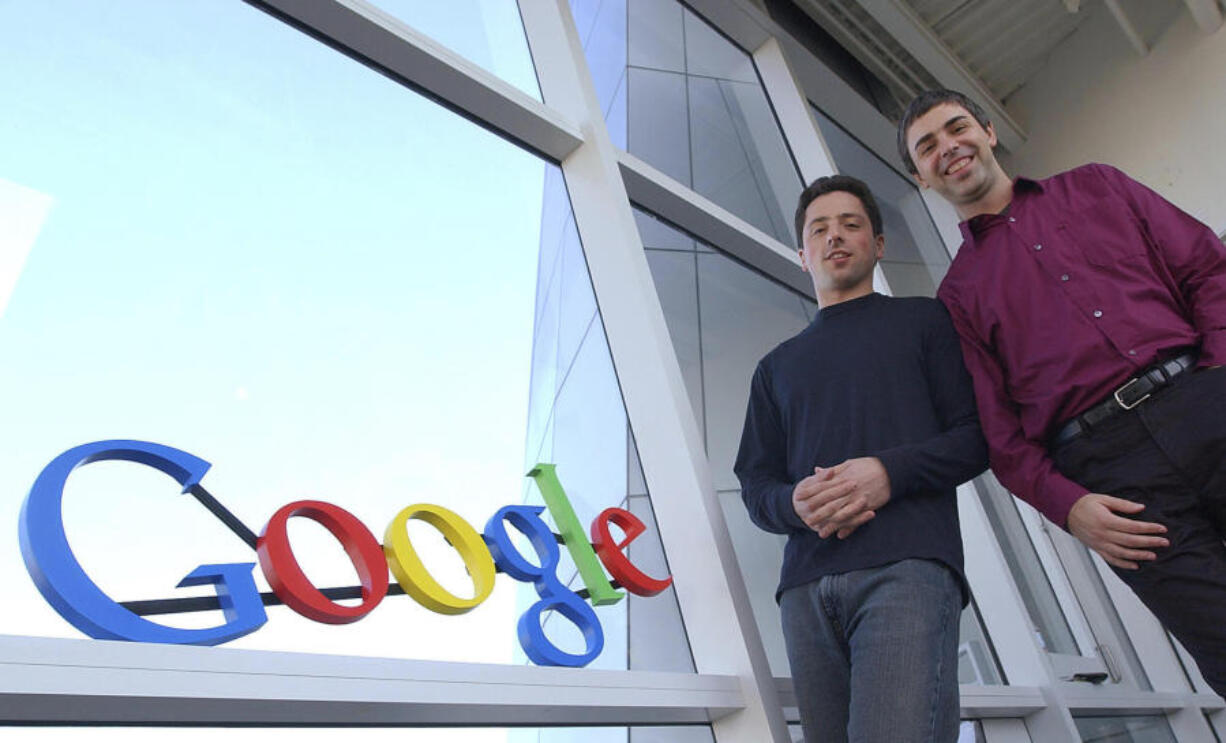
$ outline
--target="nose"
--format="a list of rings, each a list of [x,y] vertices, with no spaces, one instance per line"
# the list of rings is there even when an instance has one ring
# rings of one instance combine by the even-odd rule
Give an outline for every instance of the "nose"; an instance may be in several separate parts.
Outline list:
[[[956,151],[958,147],[958,143],[955,138],[942,135],[938,140],[938,146],[939,150],[943,156],[947,156]]]

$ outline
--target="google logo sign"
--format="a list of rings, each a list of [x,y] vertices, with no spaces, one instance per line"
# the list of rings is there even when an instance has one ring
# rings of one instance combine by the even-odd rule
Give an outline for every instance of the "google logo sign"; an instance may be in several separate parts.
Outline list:
[[[19,522],[20,545],[27,570],[46,601],[73,626],[92,638],[175,644],[217,645],[250,634],[268,622],[264,603],[283,603],[310,620],[331,624],[354,623],[369,614],[390,592],[389,570],[403,592],[431,611],[452,616],[472,610],[492,593],[497,571],[533,586],[539,598],[517,621],[518,638],[528,658],[537,665],[584,666],[600,655],[604,634],[592,606],[616,603],[623,598],[604,570],[625,590],[640,596],[654,596],[672,584],[671,576],[660,580],[643,574],[624,554],[625,548],[646,530],[640,519],[622,508],[607,508],[590,523],[590,543],[551,465],[539,464],[529,474],[537,484],[547,506],[507,505],[494,512],[480,533],[455,512],[435,504],[412,504],[395,515],[385,529],[382,545],[354,515],[334,504],[311,500],[292,502],[275,511],[257,538],[199,484],[211,463],[186,452],[156,443],[127,440],[109,440],[80,445],[60,454],[42,470],[23,504]],[[147,466],[168,474],[255,549],[260,567],[276,599],[261,597],[253,577],[255,562],[200,565],[181,580],[178,586],[212,585],[225,620],[221,625],[198,629],[177,628],[153,622],[107,596],[88,576],[69,547],[63,524],[62,504],[65,482],[76,467],[103,460],[123,460]],[[288,520],[295,517],[316,520],[338,540],[359,575],[361,603],[352,606],[339,604],[310,582],[294,556],[287,529]],[[462,558],[474,587],[472,597],[456,596],[432,577],[411,542],[406,526],[410,520],[423,521],[438,530]],[[573,623],[584,637],[585,652],[572,654],[556,646],[542,631],[541,621],[545,612],[554,611]],[[569,552],[585,584],[587,600],[565,586],[556,575],[560,559],[559,538]],[[526,537],[535,554],[535,562],[519,552],[508,530],[508,524]],[[560,533],[556,535],[541,516],[547,507]],[[620,542],[609,531],[612,524],[623,533]]]

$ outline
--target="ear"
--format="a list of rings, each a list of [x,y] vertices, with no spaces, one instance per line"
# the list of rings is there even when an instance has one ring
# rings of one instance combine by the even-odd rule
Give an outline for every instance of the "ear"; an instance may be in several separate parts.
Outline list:
[[[998,138],[994,126],[990,121],[985,128],[985,129],[989,136],[988,141],[990,147],[995,148],[998,143]]]
[[[885,238],[884,234],[878,234],[875,238],[875,251],[876,259],[879,261],[883,259],[885,250]]]
[[[919,187],[925,189],[929,188],[929,185],[925,179],[917,172],[911,174],[913,178],[917,183]]]
[[[803,247],[798,250],[798,252],[802,270],[807,273],[810,273],[810,268],[807,256],[807,250]]]

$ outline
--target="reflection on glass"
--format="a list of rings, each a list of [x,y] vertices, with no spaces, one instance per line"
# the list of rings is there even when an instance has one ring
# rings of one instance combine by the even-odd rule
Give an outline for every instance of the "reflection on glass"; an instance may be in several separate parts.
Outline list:
[[[960,684],[997,685],[1004,683],[998,660],[986,635],[973,598],[960,615],[958,658],[958,679]]]
[[[291,500],[321,499],[349,510],[378,535],[401,507],[420,502],[443,504],[479,528],[498,507],[519,501],[544,174],[557,170],[275,19],[242,3],[82,2],[0,4],[0,47],[21,63],[0,66],[6,133],[0,140],[0,180],[19,185],[41,211],[24,226],[30,254],[0,323],[0,508],[14,516],[34,477],[51,458],[78,443],[131,437],[183,448],[214,463],[203,484],[257,533],[273,512]],[[79,560],[103,589],[120,601],[177,597],[176,583],[199,563],[252,562],[253,553],[196,503],[137,465],[99,462],[74,473],[64,500],[68,535]],[[326,627],[275,606],[265,628],[234,643],[237,647],[509,663],[515,646],[514,583],[503,576],[484,604],[458,618],[436,615],[405,597],[391,596],[360,623]],[[6,606],[0,633],[78,636],[40,597],[17,559],[16,529],[0,530]],[[336,540],[312,521],[294,519],[291,539],[307,574],[320,586],[354,585],[356,574]],[[413,537],[431,572],[457,595],[473,589],[455,552],[429,527]],[[217,623],[203,615],[164,617],[169,624]],[[498,172],[498,180],[471,178],[473,172]]]
[[[709,725],[663,726],[638,726],[626,728],[590,727],[554,728],[515,730],[510,731],[507,739],[508,743],[605,743],[712,743],[714,739]]]
[[[802,184],[749,55],[720,34],[676,0],[570,0],[593,79],[614,143],[786,244],[794,244],[792,217]]]
[[[444,2],[423,2],[419,0],[368,0],[374,5],[540,101],[541,96],[516,0],[448,0]]]
[[[778,676],[790,675],[774,593],[786,537],[761,531],[748,518],[732,468],[740,438],[752,374],[760,358],[778,344],[810,324],[818,307],[812,300],[752,270],[637,207],[635,216],[673,345],[706,446],[722,509],[773,673]],[[962,684],[1002,684],[998,664],[973,607],[968,605],[960,619],[959,679]]]
[[[1041,647],[1052,653],[1076,655],[1079,651],[1075,638],[1033,545],[1027,534],[1011,495],[998,482],[991,473],[986,473],[973,481],[1014,580],[1020,592]]]
[[[1076,558],[1082,565],[1082,571],[1093,590],[1092,598],[1095,603],[1092,608],[1099,611],[1109,625],[1113,640],[1110,647],[1116,650],[1127,667],[1128,674],[1133,683],[1142,690],[1151,691],[1152,686],[1126,629],[1095,565],[1087,547],[1079,541],[1074,541]],[[1078,596],[1079,600],[1085,605],[1086,599],[1092,597]]]
[[[670,574],[624,406],[563,179],[551,175],[546,177],[543,207],[527,434],[523,465],[526,469],[539,462],[553,463],[580,522],[586,526],[605,508],[621,506],[640,518],[648,530],[629,546],[630,558],[649,575],[661,576]],[[673,588],[645,599],[628,593],[619,603],[596,608],[604,633],[605,649],[590,666],[596,668],[693,672],[694,666]],[[550,615],[543,624],[550,638],[569,652],[582,652],[584,640],[570,623],[557,615]],[[574,590],[584,588],[571,556],[564,549],[558,576]],[[537,600],[531,587],[520,590],[520,610]],[[543,502],[535,487],[524,488],[524,501],[533,505]]]
[[[950,261],[948,254],[916,186],[857,141],[842,128],[814,106],[813,111],[824,139],[840,172],[858,178],[868,184],[881,208],[886,242],[885,257],[880,265],[892,292],[896,296],[935,296],[936,288],[948,269]]]
[[[1083,743],[1175,743],[1176,739],[1165,717],[1161,716],[1130,716],[1108,717],[1080,716],[1074,715],[1074,721]]]
[[[960,723],[957,743],[985,743],[986,740],[982,726],[980,722],[976,720],[964,720]]]
[[[0,234],[0,318],[2,318],[10,297],[15,287],[31,248],[38,238],[53,201],[50,196],[0,177],[0,225],[5,225]]]

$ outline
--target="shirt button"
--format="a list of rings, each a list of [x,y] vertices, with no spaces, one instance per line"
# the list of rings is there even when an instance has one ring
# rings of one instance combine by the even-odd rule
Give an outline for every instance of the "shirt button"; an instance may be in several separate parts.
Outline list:
[[[1067,274],[1062,274],[1061,276],[1061,280],[1064,281],[1069,281],[1071,277]]]
[[[1100,318],[1103,316],[1103,312],[1100,310],[1095,310],[1092,315],[1096,318]]]
[[[1011,223],[1017,222],[1015,221],[1017,220],[1013,217],[1009,217],[1008,220]]]
[[[1128,352],[1130,356],[1135,356],[1137,355],[1137,351],[1134,349]]]
[[[1033,246],[1034,250],[1038,251],[1042,250],[1042,245],[1040,244],[1036,244]]]

